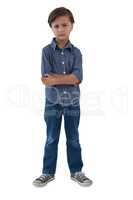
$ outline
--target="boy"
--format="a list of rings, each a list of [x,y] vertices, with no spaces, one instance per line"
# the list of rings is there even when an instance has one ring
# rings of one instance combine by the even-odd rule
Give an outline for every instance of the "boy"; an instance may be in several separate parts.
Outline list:
[[[52,11],[49,16],[48,22],[55,36],[50,44],[43,48],[42,54],[42,58],[41,69],[42,76],[41,80],[45,86],[45,93],[46,97],[45,106],[44,118],[46,123],[47,129],[47,138],[45,146],[45,150],[44,154],[43,163],[42,175],[38,178],[34,180],[33,184],[36,186],[43,186],[54,179],[56,168],[58,146],[62,117],[64,115],[64,123],[67,142],[66,141],[67,149],[67,158],[69,169],[70,169],[71,179],[77,182],[83,186],[90,186],[92,182],[82,171],[83,164],[81,154],[81,149],[79,141],[79,134],[78,129],[80,117],[80,106],[79,102],[80,94],[79,85],[82,80],[82,56],[80,50],[71,44],[69,40],[69,35],[73,28],[74,20],[73,16],[70,10],[63,7],[59,7]]]

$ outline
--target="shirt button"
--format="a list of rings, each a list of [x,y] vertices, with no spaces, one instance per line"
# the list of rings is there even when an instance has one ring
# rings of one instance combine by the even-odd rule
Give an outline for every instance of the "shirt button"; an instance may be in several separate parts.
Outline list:
[[[64,52],[62,50],[61,54],[64,55]]]
[[[65,62],[63,60],[62,62],[63,66]]]
[[[68,92],[64,91],[64,95],[65,94]]]
[[[65,70],[63,73],[64,74],[66,74]]]

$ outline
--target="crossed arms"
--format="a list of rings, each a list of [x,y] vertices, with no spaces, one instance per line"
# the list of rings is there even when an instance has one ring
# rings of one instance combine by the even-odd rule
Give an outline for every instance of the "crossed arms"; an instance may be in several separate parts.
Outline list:
[[[77,78],[75,74],[71,73],[71,74],[64,75],[60,74],[52,74],[51,76],[51,74],[46,77],[44,76],[41,77],[42,83],[47,86],[58,85],[64,85],[62,84],[72,85],[79,84],[81,81]]]

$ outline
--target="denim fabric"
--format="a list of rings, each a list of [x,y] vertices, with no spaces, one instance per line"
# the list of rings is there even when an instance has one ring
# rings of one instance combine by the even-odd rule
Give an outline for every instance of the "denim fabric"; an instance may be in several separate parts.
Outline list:
[[[47,74],[53,74],[51,73],[61,74],[69,74],[73,73],[80,81],[81,82],[83,78],[82,63],[82,55],[79,49],[73,45],[72,45],[70,41],[68,41],[67,45],[62,49],[58,47],[55,37],[52,41],[53,42],[42,49],[41,69],[41,73],[43,77]],[[80,89],[78,84],[74,84],[76,85],[60,85],[46,86],[45,89],[46,98],[51,102],[53,102],[57,104],[61,104],[62,103],[62,99],[67,99],[66,102],[67,105],[74,104],[74,103],[78,104],[79,103],[80,93]]]
[[[43,166],[42,173],[45,174],[55,174],[56,170],[57,157],[58,151],[58,144],[60,135],[60,131],[61,127],[62,117],[64,117],[64,122],[66,137],[67,155],[67,159],[70,172],[71,173],[78,172],[76,171],[81,171],[83,164],[81,154],[81,149],[79,141],[79,134],[78,129],[80,117],[80,107],[78,106],[74,106],[70,105],[65,107],[60,104],[54,104],[54,105],[49,102],[46,102],[45,108],[44,117],[47,127],[47,137],[45,146],[44,151]]]

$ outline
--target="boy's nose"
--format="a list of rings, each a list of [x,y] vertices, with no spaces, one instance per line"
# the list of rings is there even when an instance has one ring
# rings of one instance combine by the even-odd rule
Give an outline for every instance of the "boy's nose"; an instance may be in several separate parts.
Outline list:
[[[59,32],[62,32],[64,30],[63,27],[60,26],[58,29]]]

